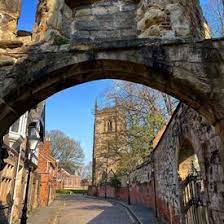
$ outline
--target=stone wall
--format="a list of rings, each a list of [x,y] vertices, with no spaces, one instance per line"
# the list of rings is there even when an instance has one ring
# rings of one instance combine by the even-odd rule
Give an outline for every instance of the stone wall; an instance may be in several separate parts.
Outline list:
[[[205,27],[206,23],[204,20],[198,0],[170,1],[172,0],[141,0],[138,8],[137,13],[138,29],[139,37],[162,37],[166,38],[185,37],[190,37],[203,38],[208,35],[205,31]]]
[[[201,38],[208,37],[208,30],[204,19],[201,10],[198,0],[183,1],[159,0],[121,0],[109,1],[101,0],[93,1],[87,0],[83,2],[59,0],[41,0],[38,9],[34,34],[34,40],[39,41],[49,41],[55,38],[55,36],[70,38],[74,41],[93,40],[111,40],[130,39],[138,37],[142,38],[149,37],[169,38],[186,37]]]
[[[200,115],[188,106],[181,104],[176,110],[156,147],[151,153],[147,161],[137,168],[131,175],[130,181],[131,185],[130,191],[132,204],[141,204],[147,207],[157,208],[158,215],[164,219],[168,223],[180,223],[182,214],[181,205],[182,204],[178,168],[179,154],[184,142],[187,140],[191,143],[195,154],[197,156],[201,172],[203,183],[203,203],[208,209],[208,213],[209,223],[215,224],[219,224],[223,223],[224,217],[224,175],[221,164],[220,152],[221,148],[221,140],[215,133],[215,129]],[[123,186],[121,192],[119,189],[113,192],[113,190],[108,190],[108,195],[125,201],[127,197]],[[102,196],[104,195],[105,188],[101,186],[101,189],[95,189],[92,193]]]
[[[58,44],[62,44],[68,42],[71,37],[73,41],[88,40],[111,40],[130,39],[138,37],[160,37],[164,38],[191,37],[201,38],[207,36],[208,30],[202,15],[201,9],[197,0],[184,1],[158,0],[154,1],[148,0],[121,0],[109,1],[101,0],[93,1],[87,0],[84,2],[80,1],[76,2],[63,0],[40,0],[37,10],[36,17],[36,22],[33,31],[32,41],[37,42],[54,42]],[[17,36],[17,23],[20,13],[20,0],[13,0],[9,1],[3,0],[0,4],[0,40],[13,40],[17,38],[24,41],[24,34],[26,43],[30,42],[31,36],[23,33],[21,38]]]
[[[124,39],[133,38],[137,37],[137,24],[135,19],[136,17],[136,12],[137,4],[133,1],[119,1],[101,1],[91,5],[82,6],[74,9],[74,17],[72,27],[72,37],[73,41],[82,39],[99,40],[103,40],[108,39],[112,40],[117,39]]]
[[[72,11],[68,5],[67,4],[66,5],[64,0],[40,0],[37,11],[36,16],[36,21],[33,32],[33,41],[36,42],[52,42],[55,40],[59,42],[62,41],[67,38],[70,38],[71,29],[72,15]]]
[[[154,168],[156,183],[156,193],[159,200],[170,207],[175,209],[175,214],[180,214],[180,193],[178,181],[178,154],[185,139],[190,141],[193,147],[194,151],[198,158],[204,185],[204,200],[208,207],[209,217],[210,223],[222,223],[224,216],[223,212],[224,210],[224,175],[221,164],[220,152],[221,148],[221,140],[215,133],[215,129],[201,116],[188,106],[182,104],[176,111],[163,135],[153,153],[155,166]],[[150,178],[151,174],[151,168],[147,165],[136,171],[133,175],[133,180],[136,179],[140,183],[147,182],[147,171]],[[159,207],[158,210],[160,212]]]
[[[20,0],[1,0],[0,3],[0,41],[5,40],[13,40],[16,38],[17,24],[18,19],[20,14]]]

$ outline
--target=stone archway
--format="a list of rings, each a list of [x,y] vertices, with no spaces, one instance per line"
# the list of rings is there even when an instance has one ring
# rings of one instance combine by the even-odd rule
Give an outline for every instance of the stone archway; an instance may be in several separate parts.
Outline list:
[[[35,45],[9,50],[2,51],[0,73],[1,80],[0,97],[0,135],[3,136],[12,123],[18,119],[22,114],[53,94],[69,87],[90,81],[108,78],[120,79],[142,84],[164,92],[173,96],[192,107],[206,118],[216,129],[217,134],[221,136],[224,146],[224,84],[223,53],[224,40],[206,40],[192,43],[187,40],[133,39],[131,40],[126,40],[102,42],[87,42],[73,43],[65,45]],[[224,161],[224,148],[222,151],[222,161]]]
[[[210,123],[216,126],[217,130],[221,130],[224,116],[224,95],[223,50],[224,40],[208,40],[192,43],[184,40],[174,41],[143,39],[92,43],[91,42],[58,46],[53,45],[24,47],[17,50],[13,50],[2,53],[1,76],[1,114],[0,118],[1,126],[1,134],[23,113],[51,95],[66,88],[82,83],[94,80],[108,78],[112,78],[125,80],[143,84],[167,93],[179,99],[187,104],[206,117]]]
[[[205,37],[204,22],[199,12],[198,4],[193,1],[167,1],[156,1],[152,4],[145,0],[117,1],[125,3],[118,8],[116,1],[104,7],[88,4],[77,12],[75,4],[69,8],[60,1],[41,0],[32,39],[38,42],[22,47],[23,43],[15,42],[0,42],[0,136],[2,136],[12,123],[18,119],[23,113],[51,95],[66,88],[97,79],[112,78],[125,80],[143,84],[174,96],[206,117],[210,124],[216,127],[216,131],[222,139],[222,167],[224,159],[224,46],[224,39],[196,41]],[[4,11],[3,16],[13,15],[13,20],[15,24],[20,14],[11,7],[7,7],[9,13]],[[109,10],[112,14],[109,23],[112,27],[109,31],[102,26]],[[10,39],[15,40],[16,26],[13,25]],[[8,38],[5,27],[0,24],[3,31],[0,36]],[[73,2],[97,2],[96,0],[72,1],[66,3]],[[130,4],[130,2],[140,2],[140,4]],[[61,23],[58,17],[66,22]],[[4,3],[0,4],[0,12]],[[68,10],[64,14],[64,7]],[[20,0],[12,0],[16,3]],[[18,48],[14,48],[16,44]]]

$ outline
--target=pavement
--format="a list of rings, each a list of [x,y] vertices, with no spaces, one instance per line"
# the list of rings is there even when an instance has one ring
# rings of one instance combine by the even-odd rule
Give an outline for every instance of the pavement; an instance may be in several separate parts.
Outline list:
[[[153,210],[142,206],[136,205],[129,205],[125,202],[119,201],[112,199],[104,200],[104,199],[80,195],[61,195],[48,207],[36,209],[33,213],[29,215],[28,224],[162,224],[164,223],[155,218]]]
[[[30,214],[28,215],[28,219],[27,223],[30,224],[57,224],[57,222],[56,222],[60,209],[61,205],[61,201],[59,200],[55,200],[49,207],[45,207],[36,209]]]
[[[120,201],[116,201],[119,203],[123,206],[126,207],[137,220],[139,224],[164,224],[161,219],[156,218],[153,210],[140,205],[128,205],[127,203]]]
[[[60,196],[48,207],[38,209],[29,216],[28,220],[28,224],[90,224],[137,224],[137,221],[133,215],[123,206],[119,202],[103,200],[96,198],[90,198],[86,196],[78,195],[63,195],[65,196]]]

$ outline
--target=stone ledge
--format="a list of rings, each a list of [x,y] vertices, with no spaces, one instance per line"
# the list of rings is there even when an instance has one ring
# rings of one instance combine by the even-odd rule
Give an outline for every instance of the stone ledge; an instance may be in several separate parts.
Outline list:
[[[14,41],[12,40],[3,40],[5,41],[0,41],[0,48],[5,49],[9,48],[11,49],[18,48],[23,46],[23,42],[15,40]]]

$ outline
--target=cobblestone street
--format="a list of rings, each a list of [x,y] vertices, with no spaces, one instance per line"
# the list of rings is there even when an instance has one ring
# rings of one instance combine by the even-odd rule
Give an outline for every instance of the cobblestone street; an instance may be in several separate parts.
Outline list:
[[[93,199],[83,196],[78,196],[70,195],[68,196],[60,196],[51,206],[37,210],[29,218],[28,224],[44,224],[42,223],[51,224],[96,224],[134,224],[135,221],[126,209],[122,206],[116,203],[112,203],[107,201],[101,200]]]

